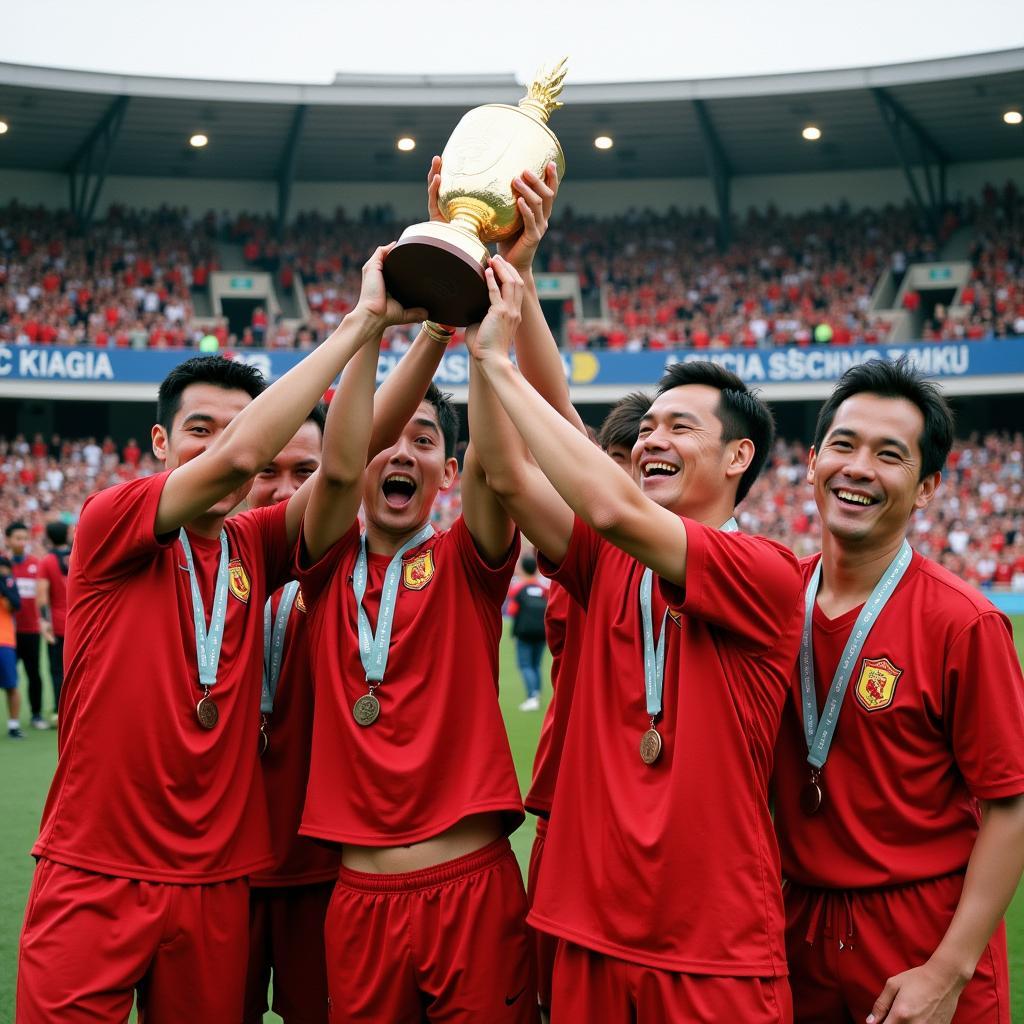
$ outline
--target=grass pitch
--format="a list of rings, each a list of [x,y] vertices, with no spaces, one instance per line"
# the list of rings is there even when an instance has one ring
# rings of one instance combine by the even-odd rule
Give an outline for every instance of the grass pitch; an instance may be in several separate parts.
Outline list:
[[[56,731],[39,732],[27,729],[25,741],[13,742],[0,735],[0,777],[4,781],[0,803],[0,1007],[0,1024],[12,1024],[18,940],[33,864],[28,852],[37,832],[41,810],[56,758]],[[520,713],[517,706],[525,696],[516,667],[513,645],[507,638],[501,647],[501,700],[522,791],[529,787],[533,758],[544,713]],[[1007,914],[1013,1024],[1024,1024],[1024,884]],[[535,831],[535,819],[528,814],[525,824],[512,836],[512,845],[525,873]],[[1013,619],[1018,651],[1024,662],[1024,615]],[[280,1024],[280,1018],[270,1012],[264,1024]],[[551,687],[545,683],[541,705],[546,706]],[[27,698],[22,700],[27,723]]]

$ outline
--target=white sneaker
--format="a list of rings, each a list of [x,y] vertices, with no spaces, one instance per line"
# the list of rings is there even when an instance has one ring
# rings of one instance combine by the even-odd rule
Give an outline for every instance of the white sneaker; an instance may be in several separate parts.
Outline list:
[[[46,730],[51,728],[42,716],[33,716],[31,720],[31,724],[34,729],[41,730]]]
[[[540,709],[540,702],[539,697],[529,697],[519,705],[519,710],[524,712],[531,711],[536,711]]]

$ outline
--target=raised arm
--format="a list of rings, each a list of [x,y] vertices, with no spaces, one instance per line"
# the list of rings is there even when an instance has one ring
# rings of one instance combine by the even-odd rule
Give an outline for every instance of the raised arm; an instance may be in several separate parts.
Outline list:
[[[499,254],[518,271],[524,282],[524,295],[521,326],[515,337],[515,351],[519,368],[525,378],[545,400],[582,433],[585,429],[582,419],[571,402],[567,380],[558,347],[543,314],[533,272],[534,259],[540,243],[547,230],[559,183],[555,163],[548,163],[543,180],[532,171],[526,170],[512,182],[518,196],[517,205],[523,220],[523,229],[515,238],[498,246]]]
[[[625,473],[608,457],[553,409],[515,369],[499,336],[479,334],[472,339],[471,349],[474,361],[531,452],[541,471],[567,505],[605,538],[637,558],[669,582],[684,584],[687,546],[685,526],[676,515],[646,498]],[[516,517],[525,533],[539,543],[547,556],[557,561],[559,555],[548,548]],[[490,479],[491,468],[485,459]]]
[[[386,326],[424,319],[425,310],[404,310],[385,296],[382,277],[376,303],[364,301],[364,297],[331,336],[239,413],[207,451],[173,470],[162,491],[155,523],[156,534],[168,534],[198,516],[255,475],[286,445],[324,392],[356,352],[371,340],[378,340]],[[389,248],[379,248],[364,267],[364,285],[369,267],[378,276]]]
[[[572,512],[530,457],[522,438],[515,428],[475,361],[470,374],[469,422],[474,453],[486,475],[487,490],[496,498],[534,544],[554,561],[561,561],[568,547],[574,520]],[[496,292],[507,290],[508,285],[503,283],[499,291],[496,275],[504,282],[510,280],[515,271],[498,256],[487,271],[493,304]],[[488,335],[500,332],[501,324],[491,319],[490,314],[480,327],[471,327],[467,332],[467,343],[472,350],[486,344]],[[464,509],[466,505],[466,479],[464,475]],[[503,342],[507,353],[508,340]]]

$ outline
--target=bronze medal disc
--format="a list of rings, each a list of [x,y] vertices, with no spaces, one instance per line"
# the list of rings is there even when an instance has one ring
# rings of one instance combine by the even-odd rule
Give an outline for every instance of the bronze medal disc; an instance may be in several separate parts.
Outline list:
[[[371,692],[359,698],[353,706],[353,717],[360,726],[365,727],[374,723],[380,715],[380,702]]]
[[[652,727],[645,731],[640,742],[640,755],[643,762],[648,765],[653,764],[660,756],[662,749],[662,740],[660,735],[656,729]]]
[[[204,729],[211,730],[215,728],[218,723],[219,717],[219,711],[215,702],[209,695],[205,695],[196,705],[196,712],[199,723]]]
[[[801,809],[805,815],[811,816],[817,813],[820,808],[822,801],[822,791],[820,786],[816,780],[809,780],[802,788],[800,794],[800,805]]]

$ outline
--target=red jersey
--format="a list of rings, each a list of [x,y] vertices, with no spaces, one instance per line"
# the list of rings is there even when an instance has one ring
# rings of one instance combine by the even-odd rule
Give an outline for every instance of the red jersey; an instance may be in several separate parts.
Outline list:
[[[368,690],[359,652],[355,599],[351,582],[360,545],[358,522],[313,566],[296,571],[308,609],[316,698],[310,776],[301,830],[304,835],[368,846],[407,845],[438,835],[469,815],[502,811],[512,831],[523,819],[522,803],[498,699],[498,649],[502,629],[501,608],[519,552],[518,535],[503,565],[492,569],[481,557],[461,516],[449,530],[436,535],[404,555],[385,678],[376,693],[381,705],[380,717],[368,728],[356,724],[351,707]],[[382,584],[391,556],[370,554],[364,606],[372,627],[376,628]]]
[[[660,580],[652,599],[656,633],[667,606],[663,710],[657,726],[665,745],[653,766],[640,760],[640,740],[649,723],[645,695],[639,589],[644,567],[577,519],[567,554],[558,568],[544,567],[587,611],[574,697],[535,900],[528,921],[537,928],[607,955],[670,971],[737,976],[783,976],[787,973],[779,860],[767,801],[774,740],[798,649],[800,576],[796,559],[787,549],[763,538],[719,531],[685,519],[688,546],[685,592]]]
[[[51,620],[54,633],[58,638],[64,636],[65,632],[67,605],[67,578],[61,564],[61,556],[52,551],[41,560],[39,576],[49,582],[49,597]],[[66,548],[61,550],[66,566],[69,553]]]
[[[57,763],[33,855],[99,873],[178,884],[210,883],[244,876],[270,863],[264,793],[257,763],[264,600],[286,578],[291,552],[285,529],[286,503],[247,512],[226,520],[231,575],[218,678],[211,694],[219,709],[219,723],[209,731],[197,722],[196,704],[200,698],[190,580],[177,532],[158,537],[153,531],[160,496],[169,471],[99,491],[86,501],[76,533],[68,581],[68,613]],[[219,542],[189,533],[198,582],[209,618],[219,559]]]
[[[40,630],[40,621],[37,604],[38,587],[41,559],[31,555],[26,555],[18,559],[11,557],[13,575],[16,581],[22,605],[15,615],[15,625],[18,633],[38,634]]]
[[[916,554],[871,630],[850,681],[822,777],[823,805],[813,817],[801,813],[798,794],[810,775],[802,723],[799,672],[794,673],[776,750],[775,818],[785,877],[812,887],[847,888],[904,885],[965,869],[974,845],[979,821],[976,801],[1024,794],[1024,684],[1009,622],[983,595],[937,564]],[[829,620],[816,605],[812,624],[818,708],[822,707],[860,607]],[[806,582],[819,558],[814,556],[801,562]]]
[[[270,868],[251,875],[250,884],[259,888],[313,884],[336,879],[340,864],[340,853],[298,835],[308,778],[313,727],[313,680],[311,671],[306,607],[300,591],[291,610],[285,635],[284,650],[272,714],[267,715],[268,746],[260,761],[266,795],[274,862]],[[272,613],[276,616],[282,593],[279,589],[272,598]]]
[[[585,620],[585,611],[560,584],[552,583],[545,618],[547,641],[552,656],[551,677],[553,695],[545,716],[534,760],[531,787],[525,799],[526,809],[537,816],[549,817],[564,743],[582,645]]]

